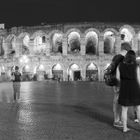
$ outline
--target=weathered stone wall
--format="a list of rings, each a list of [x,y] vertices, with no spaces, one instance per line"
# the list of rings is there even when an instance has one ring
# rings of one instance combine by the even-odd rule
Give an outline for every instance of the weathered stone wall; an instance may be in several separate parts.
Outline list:
[[[32,74],[33,73],[35,68],[40,65],[44,65],[46,73],[51,77],[52,73],[52,67],[56,64],[58,63],[62,66],[63,70],[63,80],[68,80],[68,74],[67,72],[69,68],[72,64],[76,64],[80,67],[82,79],[85,80],[86,78],[86,68],[88,64],[92,63],[96,65],[98,69],[98,73],[99,79],[101,82],[103,79],[103,74],[105,66],[108,64],[114,55],[119,53],[120,52],[121,40],[121,32],[120,34],[121,29],[126,28],[131,32],[133,36],[132,43],[132,47],[135,51],[139,51],[140,49],[139,36],[140,26],[138,25],[126,25],[122,23],[87,23],[77,23],[73,24],[69,24],[47,25],[42,26],[26,27],[14,27],[10,29],[8,29],[0,30],[0,36],[3,37],[3,47],[5,51],[5,55],[0,57],[0,66],[4,66],[5,68],[6,74],[10,68],[14,65],[18,65],[21,69],[28,63],[21,64],[20,61],[19,61],[23,54],[21,52],[22,46],[21,42],[21,37],[24,37],[24,35],[28,34],[30,38],[30,44],[29,42],[30,50],[30,54],[26,56],[29,58],[28,66],[29,65],[31,69]],[[86,44],[85,43],[85,38],[86,34],[90,31],[93,31],[97,33],[98,37],[97,55],[87,55],[85,51]],[[77,32],[80,34],[81,40],[80,39],[81,48],[80,52],[77,54],[68,54],[68,35],[72,32]],[[112,54],[105,54],[104,51],[104,33],[108,31],[110,31],[114,33],[115,37],[115,52]],[[34,45],[33,41],[36,36],[42,36],[43,34],[46,38],[48,40],[44,43],[46,43],[46,48],[45,55],[39,54],[41,55],[35,55],[33,49]],[[63,35],[62,46],[62,54],[58,53],[51,53],[52,43],[52,36],[56,33],[60,33]],[[9,57],[8,54],[8,42],[12,35],[13,36],[16,38],[14,44],[16,47],[16,53],[13,57]]]

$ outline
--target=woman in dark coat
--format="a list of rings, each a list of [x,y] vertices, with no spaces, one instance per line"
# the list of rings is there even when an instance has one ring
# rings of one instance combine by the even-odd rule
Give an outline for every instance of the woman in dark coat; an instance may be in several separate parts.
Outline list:
[[[136,55],[134,51],[133,50],[129,50],[131,51],[128,51],[123,61],[123,62],[120,63],[117,69],[117,77],[119,81],[120,79],[120,93],[119,97],[118,102],[122,107],[122,114],[123,128],[123,132],[126,132],[130,129],[127,126],[127,117],[128,107],[132,106],[136,106],[137,116],[140,122],[140,69],[136,62]]]

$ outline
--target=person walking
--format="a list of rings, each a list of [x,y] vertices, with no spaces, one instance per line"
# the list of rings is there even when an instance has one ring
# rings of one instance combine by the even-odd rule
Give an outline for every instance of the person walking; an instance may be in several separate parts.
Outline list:
[[[12,72],[11,74],[13,78],[12,81],[13,81],[13,85],[14,97],[14,101],[15,103],[18,99],[19,102],[20,95],[20,91],[21,83],[20,85],[21,79],[21,73],[19,71],[19,67],[17,66],[15,66],[15,72]]]
[[[116,76],[118,80],[119,82],[120,80],[120,87],[118,103],[122,106],[122,112],[121,116],[123,125],[123,132],[126,132],[130,130],[127,126],[127,117],[128,107],[132,107],[131,106],[136,108],[137,116],[137,117],[140,122],[140,69],[138,65],[137,64],[136,59],[136,55],[134,51],[133,50],[129,50],[126,55],[123,61],[119,65],[116,72]]]

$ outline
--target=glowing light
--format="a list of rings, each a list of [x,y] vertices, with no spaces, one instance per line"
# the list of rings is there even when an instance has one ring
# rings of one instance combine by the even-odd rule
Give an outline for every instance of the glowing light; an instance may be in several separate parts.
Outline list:
[[[96,70],[97,68],[92,62],[88,67],[87,69],[90,70]]]
[[[44,71],[44,66],[41,64],[39,67],[40,72],[41,71]]]
[[[23,55],[20,59],[20,63],[28,63],[29,62],[29,58],[25,55]]]
[[[53,68],[53,70],[62,70],[62,68],[60,64],[56,64]]]
[[[136,60],[140,60],[140,57],[137,57]]]
[[[75,64],[74,63],[71,67],[72,70],[79,70],[79,66]]]
[[[29,71],[29,67],[30,69],[29,65],[26,65],[25,68],[26,71]]]

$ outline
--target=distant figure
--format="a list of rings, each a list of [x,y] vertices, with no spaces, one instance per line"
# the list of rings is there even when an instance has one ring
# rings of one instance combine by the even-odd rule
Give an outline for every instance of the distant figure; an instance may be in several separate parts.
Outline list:
[[[19,67],[17,66],[15,66],[15,72],[12,72],[11,74],[13,78],[12,80],[13,82],[14,98],[14,102],[15,101],[19,100],[20,96],[20,89],[21,83],[20,85],[21,79],[21,73],[19,71]]]
[[[120,91],[118,102],[122,107],[122,116],[123,128],[123,132],[125,132],[129,131],[129,128],[127,126],[127,117],[128,107],[130,107],[132,106],[136,108],[137,116],[140,122],[140,69],[136,61],[136,55],[134,51],[133,50],[129,50],[126,55],[123,61],[123,62],[120,63],[117,69],[117,73],[116,74],[117,78],[120,82]]]

